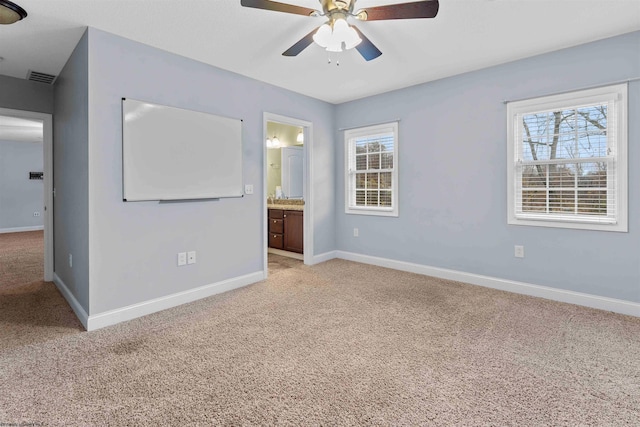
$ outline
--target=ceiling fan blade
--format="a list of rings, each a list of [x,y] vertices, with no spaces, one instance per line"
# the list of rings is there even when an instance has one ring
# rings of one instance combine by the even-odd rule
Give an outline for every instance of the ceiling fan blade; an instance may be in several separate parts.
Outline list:
[[[382,52],[365,36],[362,33],[358,28],[351,24],[351,26],[358,34],[362,41],[355,47],[358,51],[363,57],[366,61],[370,61],[382,55]]]
[[[427,18],[432,18],[437,15],[439,8],[439,4],[438,0],[425,0],[413,2],[387,5],[383,6],[366,8],[357,12],[356,17],[361,20],[366,21],[402,19]]]
[[[317,30],[316,28],[297,42],[287,50],[281,54],[284,56],[296,56],[309,46],[309,45],[313,43],[313,36]]]
[[[299,6],[282,3],[269,0],[241,0],[241,6],[254,8],[289,13],[296,14],[308,16],[317,16],[319,12],[316,10]]]

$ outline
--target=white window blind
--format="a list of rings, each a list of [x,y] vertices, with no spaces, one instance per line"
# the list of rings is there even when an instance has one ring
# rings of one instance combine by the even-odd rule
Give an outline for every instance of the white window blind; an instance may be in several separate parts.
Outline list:
[[[563,223],[585,224],[574,228],[594,228],[589,225],[602,225],[618,231],[626,230],[626,85],[603,88],[517,102],[508,106],[508,119],[512,124],[510,143],[513,153],[510,157],[510,223],[517,224],[528,220],[527,225],[550,225],[559,226]]]
[[[397,216],[398,209],[397,202],[397,123],[387,124],[349,130],[345,132],[347,165],[346,170],[346,213],[352,213]]]

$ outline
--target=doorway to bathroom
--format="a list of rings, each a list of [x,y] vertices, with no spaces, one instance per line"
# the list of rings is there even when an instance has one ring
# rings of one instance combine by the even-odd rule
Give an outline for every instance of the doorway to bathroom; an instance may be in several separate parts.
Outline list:
[[[264,113],[264,193],[266,197],[264,201],[264,272],[268,272],[269,258],[284,257],[301,260],[310,265],[313,255],[313,244],[310,177],[312,172],[310,166],[312,126],[310,122],[269,113]]]

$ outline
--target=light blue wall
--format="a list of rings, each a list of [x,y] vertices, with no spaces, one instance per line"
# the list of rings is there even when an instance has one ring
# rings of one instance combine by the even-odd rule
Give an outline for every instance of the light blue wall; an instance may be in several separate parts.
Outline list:
[[[7,175],[10,168],[15,170],[18,166],[11,158],[16,152],[5,145],[1,155],[2,159],[0,183],[2,196],[0,198],[0,229],[28,226],[43,226],[43,217],[33,217],[33,212],[37,210],[42,213],[43,207],[43,181],[36,182],[40,196],[35,195],[29,196],[29,201],[23,197],[19,200],[14,200],[14,196],[10,196],[8,188],[9,183]],[[52,113],[54,108],[54,86],[29,81],[22,79],[0,75],[0,108],[47,113]],[[39,144],[39,170],[42,171],[42,161],[43,155],[42,144]],[[34,185],[24,188],[28,191],[35,190]],[[22,146],[21,155],[25,155],[25,146]],[[10,202],[8,197],[15,201]],[[22,208],[17,208],[19,203]],[[10,224],[22,224],[20,225],[8,225]]]
[[[0,230],[27,227],[43,227],[43,199],[44,195],[43,180],[29,180],[29,172],[43,172],[43,144],[39,142],[5,141],[0,140]],[[34,212],[39,212],[41,216],[33,217]]]
[[[337,245],[340,250],[609,297],[640,302],[640,197],[638,192],[640,152],[640,81],[629,84],[629,233],[587,231],[507,225],[506,186],[506,107],[503,101],[538,96],[612,82],[640,76],[640,31],[620,36],[339,105],[336,109],[336,128],[340,129],[399,119],[399,178],[400,216],[396,218],[356,216],[344,214],[344,165],[343,132],[336,132],[336,226]],[[514,259],[515,244],[525,246],[525,259]],[[353,227],[359,228],[359,238],[353,238]]]
[[[314,206],[314,252],[318,254],[335,249],[335,217],[334,122],[332,105],[91,28],[88,32],[89,82],[89,173],[90,311],[91,315],[261,271],[263,267],[263,203],[262,184],[265,161],[263,157],[263,111],[313,122]],[[255,193],[238,199],[161,204],[154,202],[122,202],[121,101],[123,97],[243,119],[244,183],[254,185]],[[197,250],[197,265],[177,268],[176,263],[177,252]]]
[[[640,199],[637,193],[640,127],[636,118],[640,112],[640,82],[630,83],[629,176],[629,233],[613,233],[513,226],[506,225],[506,108],[502,100],[537,96],[640,76],[640,32],[626,35],[335,106],[91,28],[83,37],[56,84],[54,124],[54,168],[56,175],[56,273],[64,280],[90,316],[262,270],[263,231],[262,204],[263,150],[263,112],[269,112],[312,122],[314,127],[313,169],[314,253],[318,255],[334,249],[640,302],[640,233]],[[150,202],[122,203],[120,103],[122,96],[243,119],[244,181],[255,186],[256,194],[241,199],[165,204]],[[337,129],[400,119],[400,218],[363,217],[344,214],[343,135]],[[195,266],[176,268],[176,253],[196,249],[199,259]],[[513,245],[525,245],[526,259],[513,258]],[[74,254],[74,268],[67,268],[69,252]],[[353,239],[353,227],[359,227],[360,237]]]
[[[89,313],[89,269],[88,176],[88,40],[85,32],[55,83],[55,112],[53,116],[53,160],[55,197],[54,202],[54,272],[65,284],[86,312]],[[73,264],[69,267],[69,254],[73,255]]]
[[[0,75],[0,107],[5,108],[53,114],[54,106],[54,86],[22,79]]]

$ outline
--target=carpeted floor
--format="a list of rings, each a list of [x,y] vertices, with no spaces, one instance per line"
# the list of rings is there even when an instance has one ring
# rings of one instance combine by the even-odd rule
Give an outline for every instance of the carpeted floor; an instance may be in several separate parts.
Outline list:
[[[44,231],[29,231],[31,232],[9,233],[0,233],[0,291],[38,281],[42,281],[44,274],[43,262],[44,254]]]
[[[44,240],[43,231],[0,234],[0,352],[16,347],[20,347],[60,338],[65,335],[76,334],[84,329],[69,306],[52,282],[43,282],[44,270]],[[0,427],[3,421],[0,415]]]
[[[445,425],[537,426],[542,425],[640,425],[640,319],[336,259],[312,267],[270,256],[271,275],[267,281],[93,332],[78,332],[46,338],[46,328],[38,333],[44,337],[22,341],[20,334],[2,334],[0,356],[0,423],[77,426],[96,425]],[[19,313],[1,318],[2,331],[19,327]]]
[[[273,274],[286,269],[303,266],[303,262],[300,260],[274,254],[268,254],[268,268],[269,274]]]

